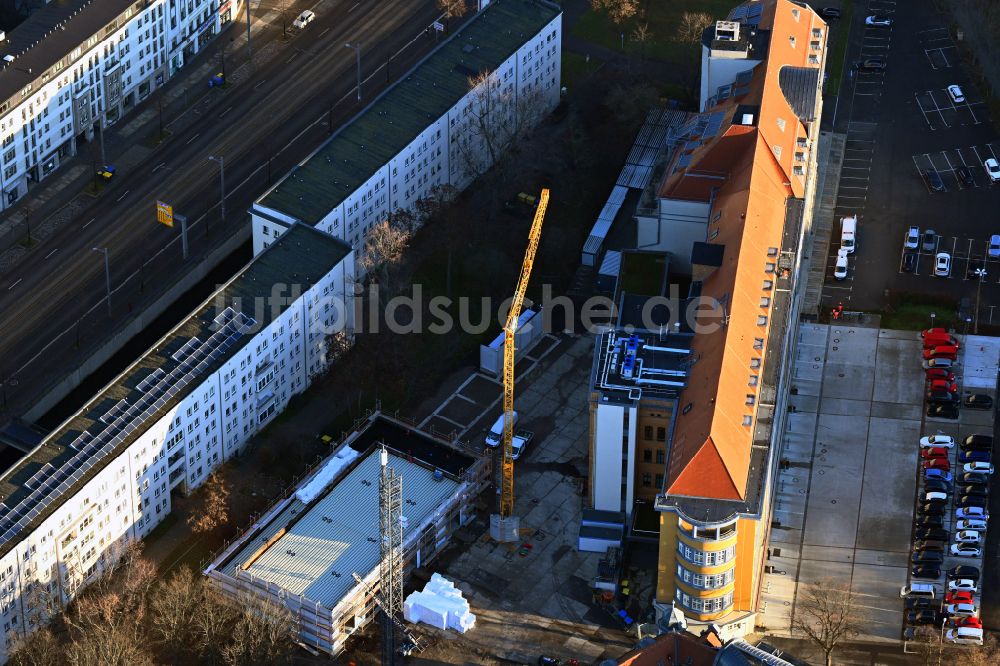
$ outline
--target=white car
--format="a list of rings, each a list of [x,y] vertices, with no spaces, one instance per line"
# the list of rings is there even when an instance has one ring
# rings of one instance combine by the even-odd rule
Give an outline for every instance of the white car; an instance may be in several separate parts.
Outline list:
[[[955,535],[955,542],[965,544],[980,544],[983,540],[980,532],[975,530],[960,530]]]
[[[957,519],[973,519],[988,520],[988,512],[982,507],[961,507],[954,512]]]
[[[968,462],[963,465],[963,472],[974,472],[992,474],[993,472],[993,467],[991,463],[979,461],[974,462]]]
[[[948,581],[948,591],[966,591],[975,592],[977,588],[977,585],[975,581],[971,579],[957,579]]]
[[[879,15],[872,15],[867,17],[865,23],[870,26],[889,27],[893,24],[893,20],[885,16]]]
[[[309,10],[303,10],[293,22],[293,26],[298,29],[303,29],[315,19],[315,13]]]
[[[957,557],[981,557],[981,547],[974,545],[961,543],[957,543],[951,545],[950,554]]]
[[[838,252],[834,272],[834,278],[837,280],[845,280],[848,274],[848,250],[841,248]]]
[[[945,448],[950,449],[954,448],[955,444],[954,438],[951,436],[937,434],[939,435],[934,435],[926,436],[920,439],[920,448]]]
[[[965,519],[956,521],[955,529],[960,532],[964,532],[973,530],[980,531],[985,531],[987,528],[987,521],[980,519]]]
[[[512,457],[514,460],[518,460],[522,454],[528,441],[526,437],[515,435],[512,439]]]
[[[935,263],[934,272],[936,276],[947,277],[950,275],[951,265],[951,257],[949,253],[944,252],[940,252],[935,255]]]
[[[904,249],[918,249],[920,238],[920,231],[918,227],[912,226],[908,228],[904,245]]]
[[[965,98],[964,94],[962,90],[958,85],[953,84],[948,86],[947,91],[951,100],[955,103],[960,103],[965,102]]]
[[[948,498],[948,494],[943,492],[935,491],[930,491],[925,493],[923,500],[925,502],[931,503],[936,502],[947,502]]]
[[[978,609],[974,604],[968,603],[958,603],[956,604],[947,604],[944,609],[948,615],[958,617],[978,617]]]
[[[996,158],[989,158],[984,161],[984,167],[992,183],[993,182],[1000,181],[1000,164]]]

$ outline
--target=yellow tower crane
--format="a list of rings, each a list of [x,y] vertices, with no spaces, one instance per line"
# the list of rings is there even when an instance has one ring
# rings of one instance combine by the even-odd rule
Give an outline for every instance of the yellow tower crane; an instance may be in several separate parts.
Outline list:
[[[527,286],[531,274],[549,198],[549,189],[542,189],[529,234],[527,247],[518,282],[504,327],[503,396],[504,424],[503,428],[502,471],[499,514],[493,516],[491,522],[491,533],[494,539],[505,542],[518,540],[518,519],[514,516],[513,447],[514,376],[515,354],[515,336]]]

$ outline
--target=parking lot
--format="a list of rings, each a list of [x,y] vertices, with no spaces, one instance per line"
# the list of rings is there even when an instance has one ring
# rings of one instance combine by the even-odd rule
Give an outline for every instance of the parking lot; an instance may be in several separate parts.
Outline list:
[[[769,632],[787,636],[801,585],[832,579],[850,583],[866,612],[865,633],[859,640],[885,643],[887,652],[898,651],[904,628],[904,609],[899,590],[910,580],[915,504],[923,483],[919,469],[919,437],[939,432],[962,437],[975,432],[992,432],[992,410],[961,409],[958,421],[925,417],[924,372],[920,364],[922,345],[917,333],[873,328],[802,324],[799,331],[788,427],[782,447],[782,460],[788,460],[777,481],[768,573],[765,574],[763,624]],[[956,374],[960,392],[991,393],[996,381],[1000,339],[971,337]],[[975,558],[948,558],[943,567],[976,563]],[[945,525],[951,526],[953,506],[947,506]]]
[[[835,219],[822,304],[827,308],[839,303],[852,310],[882,310],[895,293],[945,295],[957,304],[963,297],[981,302],[980,321],[987,321],[991,310],[1000,304],[1000,269],[983,251],[991,234],[1000,233],[1000,222],[992,213],[1000,203],[1000,186],[992,182],[983,165],[988,158],[1000,159],[1000,139],[988,116],[983,94],[965,72],[956,43],[929,0],[897,3],[872,0],[860,11],[855,11],[851,27],[840,23],[836,30],[850,29],[846,69],[862,64],[845,77],[838,98],[824,110],[824,130],[843,133],[847,140],[835,209]],[[903,271],[903,240],[910,225],[937,231],[940,247],[933,252],[919,251],[914,271]],[[840,238],[840,217],[858,215],[857,251],[849,257],[847,276],[842,281],[833,278]],[[933,255],[940,251],[952,253],[950,280],[933,277]],[[970,263],[986,260],[989,277],[981,284],[967,276]],[[892,26],[866,26],[864,16],[878,13],[893,19]],[[964,99],[955,102],[947,89],[958,84]],[[940,186],[930,183],[927,174],[933,170],[940,179]],[[881,60],[885,67],[869,69],[871,59]]]

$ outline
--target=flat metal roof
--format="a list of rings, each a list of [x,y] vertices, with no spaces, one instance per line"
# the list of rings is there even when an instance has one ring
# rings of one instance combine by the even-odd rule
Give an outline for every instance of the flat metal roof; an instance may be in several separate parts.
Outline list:
[[[380,450],[377,446],[309,507],[294,499],[265,529],[266,541],[287,525],[287,530],[245,569],[249,574],[275,584],[293,594],[301,595],[331,609],[356,585],[352,572],[364,577],[379,565],[379,502]],[[403,537],[415,530],[462,486],[447,475],[435,480],[434,470],[397,455],[389,450],[389,464],[402,478],[403,514],[407,522]],[[250,541],[228,564],[224,573],[233,577],[257,551],[261,538]]]

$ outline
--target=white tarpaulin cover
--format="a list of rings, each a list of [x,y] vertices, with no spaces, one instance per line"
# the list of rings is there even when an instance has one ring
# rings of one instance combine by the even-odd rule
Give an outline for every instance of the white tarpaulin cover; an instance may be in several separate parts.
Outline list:
[[[342,450],[326,462],[308,482],[296,491],[295,495],[303,504],[308,504],[321,493],[324,488],[335,478],[337,474],[360,454],[349,446],[344,446]]]
[[[463,634],[475,626],[475,615],[471,613],[469,604],[452,582],[435,572],[422,591],[413,592],[405,600],[403,606],[403,615],[406,620],[414,623],[421,622],[442,629],[453,629]]]

